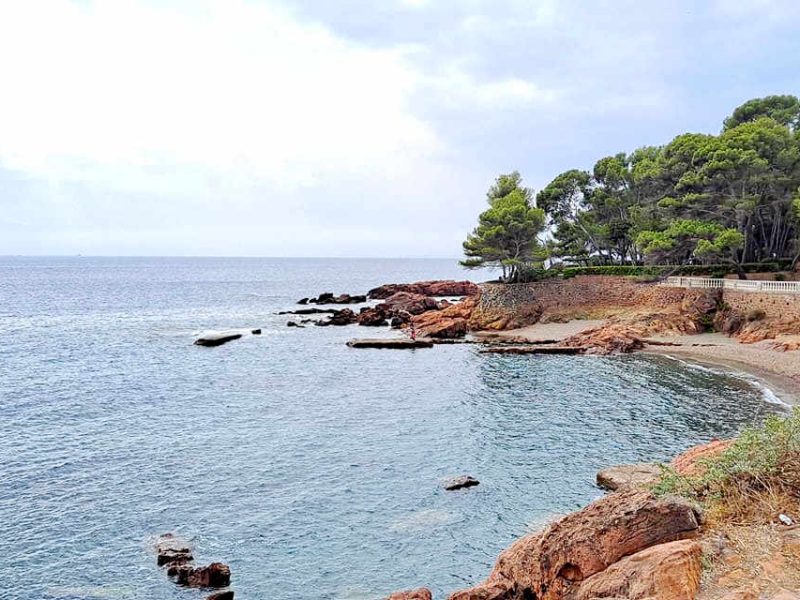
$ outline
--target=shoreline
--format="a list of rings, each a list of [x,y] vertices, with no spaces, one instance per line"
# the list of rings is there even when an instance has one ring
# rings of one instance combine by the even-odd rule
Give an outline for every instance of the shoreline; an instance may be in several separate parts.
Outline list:
[[[664,356],[677,360],[685,360],[700,366],[720,368],[746,380],[754,379],[753,385],[762,386],[781,403],[789,407],[800,406],[800,352],[780,352],[755,344],[744,344],[718,333],[705,333],[694,335],[672,336],[653,336],[649,338],[655,342],[667,342],[680,344],[664,346],[649,344],[637,353]],[[533,343],[545,339],[561,341],[580,332],[603,324],[604,320],[573,320],[566,323],[535,324],[524,328],[495,332],[476,333],[475,338],[479,340],[496,339],[515,339]]]
[[[776,372],[753,364],[741,359],[728,356],[720,356],[708,351],[721,346],[705,346],[701,347],[687,346],[650,346],[637,352],[644,354],[663,356],[678,361],[685,361],[705,367],[715,367],[734,376],[742,378],[747,381],[754,379],[753,383],[772,393],[779,402],[789,407],[800,406],[800,393],[797,389],[798,383],[792,376]]]

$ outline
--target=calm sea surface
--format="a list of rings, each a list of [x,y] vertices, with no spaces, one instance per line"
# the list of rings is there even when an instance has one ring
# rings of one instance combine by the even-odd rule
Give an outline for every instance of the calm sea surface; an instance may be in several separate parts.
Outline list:
[[[296,299],[325,291],[359,293],[381,283],[465,276],[452,261],[416,260],[0,258],[0,575],[6,599],[202,599],[206,594],[173,586],[156,566],[149,548],[152,535],[171,530],[193,539],[199,561],[229,562],[239,600],[374,599],[400,588],[431,586],[437,597],[485,577],[497,554],[514,539],[558,515],[578,508],[601,493],[593,484],[595,472],[608,464],[666,459],[690,445],[732,433],[780,408],[743,380],[654,357],[550,357],[479,355],[474,346],[456,345],[416,351],[351,350],[343,342],[375,331],[358,327],[289,329],[275,311],[292,308]],[[202,330],[263,327],[263,335],[247,337],[216,349],[191,345]],[[441,478],[464,472],[479,478],[480,487],[446,494]]]

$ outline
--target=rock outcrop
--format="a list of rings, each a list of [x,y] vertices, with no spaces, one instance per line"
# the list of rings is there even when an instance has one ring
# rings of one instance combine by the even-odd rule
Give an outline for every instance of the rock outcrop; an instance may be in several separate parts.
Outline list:
[[[659,545],[692,537],[698,532],[699,517],[691,506],[676,499],[658,499],[649,492],[630,491],[612,494],[601,499],[551,525],[542,532],[521,538],[501,554],[491,574],[485,582],[473,588],[452,594],[449,600],[561,600],[580,593],[581,586],[592,577],[607,570],[622,559]],[[674,585],[692,586],[693,569],[683,575],[676,573],[675,578],[686,577]],[[622,576],[611,570],[606,586],[616,585]],[[697,553],[697,569],[699,573],[699,553]],[[690,557],[694,552],[684,548]],[[626,572],[621,564],[619,573]],[[640,580],[645,581],[646,575],[642,574]],[[595,580],[592,585],[602,585]]]
[[[606,569],[584,580],[575,591],[568,595],[569,600],[589,600],[601,598],[623,598],[627,600],[694,600],[700,586],[701,572],[701,545],[690,539],[657,545],[623,558]]]
[[[439,280],[426,281],[404,284],[388,284],[380,286],[369,291],[367,295],[369,299],[385,299],[399,292],[405,292],[427,296],[446,297],[474,296],[479,294],[479,289],[477,285],[469,281]]]
[[[331,316],[326,319],[315,322],[316,326],[343,326],[353,324],[357,322],[357,315],[350,309],[343,309],[334,312]]]
[[[234,340],[240,339],[243,335],[240,331],[226,331],[224,332],[213,332],[207,333],[196,339],[194,343],[196,345],[208,347],[212,347],[219,346]]]
[[[445,338],[449,339],[462,337],[468,332],[468,324],[476,303],[476,299],[471,297],[455,304],[449,304],[442,309],[429,311],[413,317],[412,322],[417,331],[424,336],[434,338]]]
[[[644,348],[645,342],[637,329],[620,323],[611,323],[583,331],[563,341],[564,346],[583,348],[587,354],[595,354],[602,355],[618,353],[627,353]]]

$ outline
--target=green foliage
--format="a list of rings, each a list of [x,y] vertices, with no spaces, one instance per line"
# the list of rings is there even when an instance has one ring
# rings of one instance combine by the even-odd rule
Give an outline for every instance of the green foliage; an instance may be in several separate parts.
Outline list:
[[[599,159],[590,171],[573,169],[560,174],[536,195],[536,205],[545,211],[551,255],[572,263],[615,265],[651,263],[729,262],[733,264],[800,258],[800,101],[793,96],[771,96],[750,101],[737,108],[726,121],[721,135],[683,133],[662,147],[640,147],[629,154],[621,153]]]
[[[522,270],[525,266],[537,260],[542,261],[542,248],[537,237],[544,228],[545,217],[544,211],[531,205],[532,191],[521,186],[521,177],[515,172],[508,175],[501,175],[490,189],[487,195],[490,207],[479,215],[478,225],[463,243],[464,253],[468,258],[461,262],[462,266],[473,268],[492,266],[501,268],[503,272],[503,279],[507,281],[519,281]]]
[[[800,465],[797,461],[800,454],[800,410],[795,409],[790,417],[769,416],[763,426],[746,428],[730,447],[717,457],[700,462],[701,474],[694,476],[681,475],[666,467],[659,482],[655,485],[654,490],[657,494],[675,494],[703,502],[721,500],[745,484],[751,490],[785,485],[796,490],[800,482]]]
[[[795,130],[800,122],[800,100],[793,95],[774,95],[747,101],[735,109],[730,117],[726,118],[723,126],[725,131],[743,123],[753,121],[761,117],[768,117],[785,126],[790,126]]]

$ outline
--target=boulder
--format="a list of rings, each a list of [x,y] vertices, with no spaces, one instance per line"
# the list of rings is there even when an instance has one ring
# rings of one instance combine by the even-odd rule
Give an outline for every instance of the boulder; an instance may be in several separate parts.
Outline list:
[[[160,535],[155,544],[155,548],[157,559],[157,565],[162,566],[172,564],[181,564],[193,561],[192,547],[189,542],[171,533]]]
[[[224,591],[216,592],[211,594],[207,596],[206,600],[234,600],[234,590],[226,590]]]
[[[301,305],[306,305],[308,304],[310,299],[307,297],[300,299],[297,303]]]
[[[597,598],[624,598],[628,600],[694,600],[700,586],[701,568],[701,545],[691,540],[683,540],[654,546],[622,559],[600,572],[584,580],[575,591],[568,595],[569,600],[591,600]]]
[[[444,482],[444,489],[448,491],[453,491],[466,488],[477,486],[480,482],[476,479],[468,475],[449,478]]]
[[[255,328],[257,329],[252,329],[251,332],[252,335],[261,335],[262,333],[262,329],[260,328]]]
[[[390,595],[386,600],[432,600],[432,593],[426,588],[420,588],[415,590],[396,592]]]
[[[377,305],[387,314],[395,314],[404,312],[413,315],[417,315],[430,310],[437,310],[438,304],[434,298],[420,294],[405,292],[399,292],[386,299],[384,303]]]
[[[651,463],[638,463],[640,464],[621,465],[613,466],[598,472],[596,477],[597,485],[608,490],[618,490],[630,488],[644,488],[653,485],[659,481],[663,470],[659,464]]]
[[[468,332],[468,321],[476,305],[476,298],[469,298],[465,301],[455,304],[449,304],[443,308],[425,312],[412,318],[413,325],[421,335],[432,338],[441,338],[450,339],[463,337]]]
[[[714,440],[706,444],[695,446],[676,456],[671,463],[671,466],[678,474],[686,476],[702,476],[706,469],[703,462],[717,457],[729,448],[732,444],[734,440]]]
[[[645,343],[639,330],[621,323],[614,323],[600,326],[583,331],[564,340],[563,345],[584,348],[586,353],[602,355],[621,353],[629,353],[644,347]]]
[[[357,317],[357,324],[364,326],[386,326],[388,323],[385,313],[380,309],[375,307],[371,308],[365,308],[361,310]]]
[[[174,578],[176,583],[190,587],[227,587],[230,583],[230,568],[223,563],[215,562],[203,567],[196,567],[186,564],[179,564],[170,566],[167,572],[169,576]]]
[[[635,554],[653,546],[688,538],[697,534],[699,527],[699,516],[689,504],[674,498],[661,499],[646,491],[623,491],[606,496],[550,525],[544,531],[521,538],[502,553],[487,580],[474,588],[454,593],[450,596],[450,600],[517,600],[523,598],[534,598],[538,600],[559,600],[578,590],[580,583],[603,571],[624,557]]]
[[[367,293],[368,298],[375,299],[385,299],[399,292],[407,292],[429,296],[455,296],[459,297],[464,296],[475,296],[479,294],[479,289],[477,285],[468,281],[437,280],[433,281],[424,281],[406,284],[387,284],[371,290]]]

